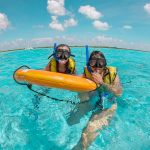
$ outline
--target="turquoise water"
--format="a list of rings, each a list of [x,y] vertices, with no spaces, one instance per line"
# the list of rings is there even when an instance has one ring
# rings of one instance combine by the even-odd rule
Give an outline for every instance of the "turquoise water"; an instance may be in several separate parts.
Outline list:
[[[15,69],[22,65],[27,65],[34,69],[41,69],[45,67],[48,62],[47,58],[52,51],[48,49],[38,49],[36,50],[27,50],[21,51],[0,53],[0,115],[0,149],[15,150],[35,150],[33,149],[42,150],[70,150],[79,140],[82,130],[86,125],[90,116],[89,113],[83,116],[77,124],[69,126],[66,121],[70,111],[74,108],[74,105],[68,103],[55,101],[41,96],[37,99],[34,93],[25,86],[17,85],[12,78],[12,75]],[[123,95],[118,100],[118,108],[114,117],[110,123],[109,127],[104,128],[97,138],[89,148],[89,150],[109,150],[111,149],[116,150],[120,149],[125,150],[148,150],[150,147],[150,82],[149,78],[150,72],[150,53],[126,50],[102,49],[107,59],[109,65],[116,66],[124,89]],[[73,101],[77,101],[77,93],[61,90],[51,89],[48,91],[48,95],[62,99],[68,99]],[[82,73],[85,62],[85,52],[84,48],[73,48],[71,53],[76,54],[77,70],[78,74]]]

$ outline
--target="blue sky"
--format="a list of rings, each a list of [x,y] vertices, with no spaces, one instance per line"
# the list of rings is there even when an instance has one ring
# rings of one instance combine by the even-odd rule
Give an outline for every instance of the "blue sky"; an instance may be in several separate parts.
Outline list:
[[[21,48],[32,46],[44,46],[53,45],[54,42],[63,43],[67,43],[71,45],[86,45],[84,44],[95,45],[114,46],[130,48],[146,50],[150,50],[150,0],[108,0],[110,1],[102,0],[0,0],[0,50],[8,49]]]

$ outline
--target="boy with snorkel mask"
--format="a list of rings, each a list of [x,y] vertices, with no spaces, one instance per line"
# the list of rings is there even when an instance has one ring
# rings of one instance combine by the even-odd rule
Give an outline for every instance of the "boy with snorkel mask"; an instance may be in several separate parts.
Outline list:
[[[47,71],[57,72],[61,73],[70,74],[75,74],[75,62],[73,58],[71,58],[75,56],[71,54],[71,51],[69,46],[65,44],[60,44],[59,46],[58,44],[57,48],[55,44],[54,49],[54,53],[48,57],[51,58],[50,62],[48,64],[45,69]]]

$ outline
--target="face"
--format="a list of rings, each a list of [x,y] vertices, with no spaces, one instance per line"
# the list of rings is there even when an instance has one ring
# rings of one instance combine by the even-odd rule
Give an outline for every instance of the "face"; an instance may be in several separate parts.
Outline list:
[[[101,73],[103,72],[103,68],[95,67],[91,67],[92,71],[98,73],[102,74]]]
[[[68,59],[70,56],[70,52],[68,47],[66,46],[60,46],[59,48],[58,46],[56,53],[56,57],[60,58],[59,59],[59,63],[62,64],[66,64],[68,60]]]
[[[102,58],[98,55],[93,56],[91,59],[90,58],[89,64],[93,72],[102,73],[104,68],[104,63],[103,58]]]

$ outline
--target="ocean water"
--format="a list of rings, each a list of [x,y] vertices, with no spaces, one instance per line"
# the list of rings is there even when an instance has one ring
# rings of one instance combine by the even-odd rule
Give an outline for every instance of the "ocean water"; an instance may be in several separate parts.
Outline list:
[[[43,69],[48,62],[48,56],[52,53],[52,49],[35,49],[33,50],[28,50],[9,52],[4,52],[0,53],[0,149],[9,150],[61,150],[71,150],[77,143],[81,136],[82,131],[88,121],[90,116],[90,112],[83,115],[77,123],[72,125],[68,125],[67,120],[70,112],[76,107],[70,103],[55,101],[44,96],[40,96],[31,91],[25,86],[17,84],[12,78],[14,70],[23,65],[26,65],[33,69]],[[117,66],[118,72],[123,88],[123,95],[117,99],[118,106],[117,110],[108,127],[106,127],[101,131],[99,135],[89,148],[89,150],[120,150],[118,149],[127,150],[150,150],[150,79],[149,81],[150,73],[150,52],[144,52],[128,50],[102,48],[101,50],[105,55],[109,66]],[[47,94],[53,97],[75,101],[78,101],[77,93],[58,89],[47,89],[34,86],[34,88],[43,92],[47,91]],[[77,73],[81,74],[85,65],[85,48],[72,47],[72,53],[76,55]],[[94,48],[90,48],[90,52],[95,49]]]

